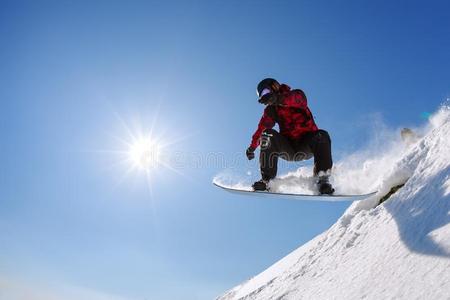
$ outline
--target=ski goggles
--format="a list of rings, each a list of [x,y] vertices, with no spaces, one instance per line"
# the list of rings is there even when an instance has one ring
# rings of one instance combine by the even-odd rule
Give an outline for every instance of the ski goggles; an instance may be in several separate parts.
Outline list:
[[[260,96],[259,94],[259,98],[261,98],[266,95],[272,92],[269,88],[266,88],[262,90]]]

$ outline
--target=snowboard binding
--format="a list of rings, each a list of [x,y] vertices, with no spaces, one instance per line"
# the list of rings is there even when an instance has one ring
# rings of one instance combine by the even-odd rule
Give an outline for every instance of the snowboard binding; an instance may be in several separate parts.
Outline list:
[[[253,190],[256,191],[269,191],[269,188],[268,183],[270,182],[262,179],[260,180],[255,182],[252,186]]]
[[[333,194],[335,190],[329,182],[329,176],[320,176],[318,179],[317,184],[318,190],[321,195],[325,195],[324,194],[330,195]]]

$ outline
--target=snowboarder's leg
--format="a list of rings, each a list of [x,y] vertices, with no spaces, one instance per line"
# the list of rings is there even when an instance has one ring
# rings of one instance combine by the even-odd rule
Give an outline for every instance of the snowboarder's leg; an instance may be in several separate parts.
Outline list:
[[[327,173],[327,171],[331,170],[333,164],[332,160],[331,147],[331,140],[329,135],[327,131],[323,130],[318,130],[312,138],[311,141],[311,148],[313,152],[314,156],[314,175],[317,176],[321,172]]]
[[[260,155],[260,165],[261,169],[262,179],[268,181],[276,177],[277,169],[278,157],[280,157],[287,160],[291,160],[294,156],[295,152],[293,148],[289,139],[279,133],[275,130],[271,129],[266,129],[262,134],[261,138],[260,147],[261,148]]]
[[[323,130],[318,130],[312,140],[312,147],[314,155],[314,175],[319,177],[317,182],[318,188],[320,194],[332,194],[334,191],[334,189],[329,182],[329,172],[332,167],[331,142],[330,136],[327,131]]]
[[[332,160],[331,147],[331,140],[329,135],[327,131],[323,130],[318,130],[318,131],[307,134],[295,144],[295,149],[298,153],[302,153],[311,154],[314,156],[314,176],[318,177],[318,189],[321,194],[330,194],[334,192],[334,190],[328,180],[329,174],[329,170],[331,170],[333,164]]]
[[[314,156],[314,176],[318,176],[321,171],[325,173],[332,168],[331,141],[330,137],[327,131],[323,130],[318,130],[318,131],[305,134],[302,138],[294,143],[295,152],[295,156],[300,158],[295,160],[309,159]]]

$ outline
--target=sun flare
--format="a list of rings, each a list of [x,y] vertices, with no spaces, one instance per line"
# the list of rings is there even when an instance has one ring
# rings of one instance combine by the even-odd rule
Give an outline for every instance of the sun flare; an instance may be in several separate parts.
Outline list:
[[[156,168],[160,162],[160,146],[157,142],[153,141],[149,138],[139,138],[130,145],[128,153],[129,158],[133,165],[133,166],[143,170],[148,170]]]
[[[136,178],[145,178],[151,195],[155,179],[159,179],[163,178],[167,170],[182,176],[187,177],[180,169],[175,166],[175,162],[179,164],[179,158],[171,152],[172,146],[189,138],[189,134],[181,137],[173,136],[167,134],[170,130],[156,126],[158,118],[158,113],[152,118],[147,118],[151,122],[141,122],[140,118],[127,122],[116,112],[116,116],[122,129],[122,134],[112,134],[111,137],[118,142],[116,150],[100,150],[101,153],[109,153],[113,154],[116,160],[112,165],[113,167],[117,166],[121,168],[122,174],[118,182],[122,182],[128,178],[132,177]]]

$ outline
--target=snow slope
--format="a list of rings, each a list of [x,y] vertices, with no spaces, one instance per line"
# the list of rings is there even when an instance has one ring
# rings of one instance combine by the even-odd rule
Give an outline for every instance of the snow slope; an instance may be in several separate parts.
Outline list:
[[[340,219],[331,228],[276,263],[263,272],[229,291],[217,299],[225,300],[236,299],[450,299],[450,108],[444,105],[431,119],[426,128],[418,129],[423,137],[411,145],[400,150],[389,146],[384,153],[365,160],[362,167],[351,169],[346,162],[340,162],[337,167],[363,175],[366,169],[376,168],[379,179],[362,176],[360,180],[369,187],[381,191],[370,200],[353,203]],[[388,192],[390,188],[406,181],[405,185],[382,204],[377,206],[379,199]],[[290,174],[278,182],[277,186],[294,184],[303,171],[296,174]]]

